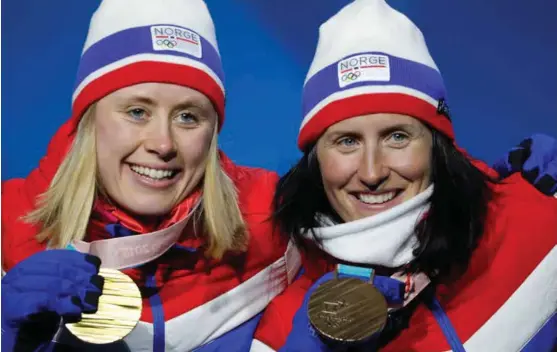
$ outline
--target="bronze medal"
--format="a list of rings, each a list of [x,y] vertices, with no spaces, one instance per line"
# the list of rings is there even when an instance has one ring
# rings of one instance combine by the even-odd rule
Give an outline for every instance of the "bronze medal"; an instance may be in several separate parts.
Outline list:
[[[82,314],[82,319],[76,323],[66,323],[65,325],[72,334],[83,341],[94,344],[105,344],[114,342],[122,339],[130,333],[135,327],[139,321],[142,309],[142,301],[141,294],[138,287],[129,276],[115,269],[100,268],[99,275],[105,278],[102,294],[99,299],[98,308],[97,312],[93,314]]]
[[[370,283],[356,278],[335,278],[319,286],[310,297],[308,308],[309,319],[316,331],[325,337],[334,341],[348,343],[361,342],[382,331],[386,323],[388,312],[387,302],[381,292]]]

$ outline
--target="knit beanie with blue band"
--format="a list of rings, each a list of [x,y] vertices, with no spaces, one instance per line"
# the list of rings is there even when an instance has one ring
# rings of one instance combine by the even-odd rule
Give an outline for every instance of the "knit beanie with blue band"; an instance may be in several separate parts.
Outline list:
[[[317,140],[328,127],[343,120],[358,116],[375,113],[395,113],[407,115],[417,118],[453,139],[454,135],[453,127],[448,115],[445,87],[440,73],[429,52],[422,33],[411,20],[391,7],[383,0],[355,0],[319,27],[318,45],[303,87],[303,119],[298,138],[298,146],[302,151]]]
[[[206,95],[212,102],[218,114],[219,120],[219,127],[223,125],[225,100],[224,77],[213,21],[205,3],[201,0],[103,0],[91,20],[87,39],[83,49],[72,100],[72,119],[76,125],[83,114],[92,103],[119,89],[136,84],[149,82],[170,83],[189,87]]]

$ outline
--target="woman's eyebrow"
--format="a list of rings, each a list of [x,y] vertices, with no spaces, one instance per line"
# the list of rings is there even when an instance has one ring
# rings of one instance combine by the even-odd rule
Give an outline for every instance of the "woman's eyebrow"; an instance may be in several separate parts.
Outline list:
[[[156,106],[157,105],[155,100],[146,96],[140,95],[132,95],[134,96],[127,97],[122,99],[123,102],[128,103],[139,103],[152,106]]]

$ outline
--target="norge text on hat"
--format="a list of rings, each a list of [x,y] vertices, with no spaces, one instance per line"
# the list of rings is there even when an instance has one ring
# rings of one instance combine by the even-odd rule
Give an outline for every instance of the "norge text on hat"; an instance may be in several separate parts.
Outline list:
[[[334,16],[320,26],[318,43],[314,58],[306,78],[303,91],[303,119],[298,138],[298,146],[302,150],[315,141],[331,125],[348,118],[375,113],[395,113],[408,115],[419,119],[454,139],[453,128],[447,112],[445,87],[440,73],[429,52],[422,33],[411,20],[391,7],[383,0],[356,0],[345,7]]]
[[[131,85],[148,82],[170,83],[190,87],[206,95],[214,105],[219,117],[219,127],[223,125],[225,100],[224,77],[213,21],[205,3],[201,0],[103,0],[91,20],[87,39],[83,49],[72,100],[72,120],[76,126],[84,112],[91,104],[114,91]]]

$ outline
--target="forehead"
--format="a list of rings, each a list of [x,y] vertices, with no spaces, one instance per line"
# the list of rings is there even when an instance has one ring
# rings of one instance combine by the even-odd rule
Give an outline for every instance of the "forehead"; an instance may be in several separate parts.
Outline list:
[[[378,132],[398,126],[403,126],[414,129],[422,129],[426,127],[417,119],[407,115],[388,113],[380,113],[378,114],[369,114],[355,117],[341,121],[329,127],[325,134],[335,133],[341,131]]]
[[[101,100],[114,101],[121,101],[137,99],[151,100],[162,104],[165,103],[171,104],[187,102],[193,102],[199,105],[209,107],[211,104],[210,100],[203,94],[198,91],[188,87],[174,84],[164,83],[156,83],[142,83],[122,88],[108,95]]]

